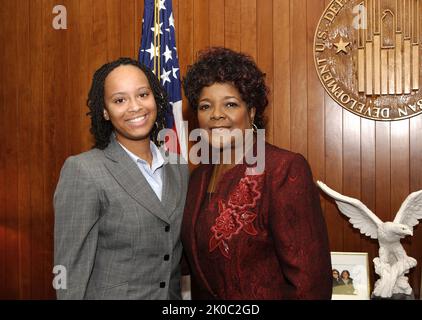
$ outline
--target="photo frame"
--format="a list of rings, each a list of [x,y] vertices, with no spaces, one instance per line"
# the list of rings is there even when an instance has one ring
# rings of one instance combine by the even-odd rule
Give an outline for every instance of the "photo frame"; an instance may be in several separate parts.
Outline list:
[[[368,253],[352,252],[331,252],[331,259],[333,275],[333,287],[332,300],[369,300],[370,298],[369,263],[368,258]],[[336,276],[336,270],[337,271],[338,279]]]

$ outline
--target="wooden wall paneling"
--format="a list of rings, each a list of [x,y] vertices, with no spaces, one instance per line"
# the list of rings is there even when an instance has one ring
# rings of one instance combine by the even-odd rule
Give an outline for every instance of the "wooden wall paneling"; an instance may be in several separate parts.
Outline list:
[[[307,112],[307,51],[307,24],[304,22],[307,21],[307,4],[306,0],[296,0],[290,2],[291,26],[291,48],[292,52],[291,57],[291,114],[290,118],[291,124],[291,147],[292,151],[300,153],[307,158],[307,121],[308,117]]]
[[[184,22],[179,24],[179,45],[178,49],[179,57],[180,69],[182,75],[186,75],[186,70],[188,65],[192,64],[194,57],[194,40],[193,36],[194,32],[193,2],[194,0],[188,0],[184,1],[179,1],[179,20]]]
[[[336,104],[326,93],[325,95],[325,130],[326,134],[325,139],[325,183],[331,188],[341,193],[342,191],[342,112],[341,107]],[[328,197],[324,196],[328,201],[325,208],[325,216],[328,228],[331,251],[343,251],[343,223],[345,219],[342,214],[338,211],[334,201]]]
[[[70,124],[68,120],[71,113],[67,79],[66,75],[69,73],[68,66],[68,39],[70,31],[61,29],[57,30],[53,28],[52,22],[55,15],[51,12],[57,3],[53,0],[45,0],[43,9],[44,11],[43,21],[44,31],[44,75],[43,80],[44,84],[43,105],[44,132],[43,142],[46,146],[43,151],[44,181],[44,213],[39,222],[43,227],[44,236],[42,243],[42,258],[44,278],[44,286],[41,298],[45,299],[50,297],[53,292],[52,284],[53,254],[53,238],[54,214],[52,200],[52,196],[56,187],[59,173],[64,161],[70,150],[68,135]],[[66,7],[70,4],[68,0],[61,3]]]
[[[194,40],[193,36],[194,32],[193,1],[194,0],[180,0],[178,4],[178,18],[180,22],[178,22],[178,50],[180,69],[180,75],[182,79],[185,76],[188,65],[191,65],[194,59]],[[188,129],[191,130],[195,128],[194,114],[190,110],[186,99],[182,92],[183,100],[183,112],[185,121],[188,121]]]
[[[306,7],[307,5],[307,46],[308,50],[306,51],[307,57],[307,108],[307,138],[308,142],[307,147],[307,158],[313,171],[314,180],[325,181],[325,162],[324,153],[325,149],[324,112],[324,89],[319,81],[314,62],[313,44],[315,31],[324,8],[324,0],[307,0]],[[324,209],[325,201],[322,201],[321,205]]]
[[[409,120],[402,120],[400,121],[395,121],[391,122],[391,214],[390,219],[394,219],[394,218],[402,203],[409,194],[409,187],[410,183],[409,168],[410,159],[409,156],[410,151],[409,130]]]
[[[193,7],[194,12],[193,13],[193,23],[195,32],[193,32],[193,37],[194,59],[196,58],[198,51],[202,50],[209,47],[210,42],[209,19],[210,21],[209,8],[209,4],[210,6],[209,0],[194,0]]]
[[[387,221],[391,219],[391,183],[390,170],[391,166],[390,143],[390,122],[376,122],[376,140],[375,144],[376,148],[376,213],[379,218],[384,221]]]
[[[6,150],[3,142],[0,146],[0,288],[5,288],[6,276],[6,263],[7,265],[6,256],[6,208],[5,204],[6,200],[6,168],[5,164],[6,156]],[[0,87],[0,113],[4,115],[6,110],[5,103],[6,102],[5,95],[5,87],[2,80],[2,84]],[[0,30],[5,30],[6,13],[6,9],[4,6],[0,6]],[[6,136],[5,125],[5,117],[1,116],[0,119],[0,136],[2,137]],[[6,46],[0,46],[0,57],[1,61],[6,61],[5,50]],[[4,63],[0,63],[0,79],[5,79]],[[5,43],[6,35],[4,31],[0,33],[0,39],[1,43]],[[0,290],[0,299],[6,299],[7,296],[5,290]]]
[[[308,93],[307,100],[307,124],[308,128],[307,133],[307,158],[312,170],[314,180],[325,181],[325,124],[325,112],[324,89],[319,80],[315,69],[313,45],[315,31],[324,8],[324,1],[307,0],[307,49],[307,89]],[[325,210],[326,200],[320,195],[320,202],[325,217]]]
[[[240,0],[240,36],[239,34],[240,41],[240,51],[244,53],[250,55],[256,62],[257,56],[257,21],[256,17],[257,5],[256,0]]]
[[[241,47],[241,18],[240,13],[241,15],[240,5],[238,0],[225,0],[225,11],[224,9],[225,27],[224,33],[225,41],[225,46],[236,51],[240,51]]]
[[[342,116],[343,110],[325,93],[325,183],[331,188],[341,193],[342,193],[342,172],[343,168],[342,149]],[[325,208],[325,216],[328,227],[330,246],[331,251],[343,251],[344,246],[343,241],[343,222],[346,220],[338,210],[333,200],[324,196],[328,201]]]
[[[391,125],[391,211],[390,222],[394,219],[397,212],[403,202],[410,193],[410,147],[409,120],[401,120],[403,121],[392,122]],[[406,237],[402,242],[402,244],[407,253],[410,254],[410,245],[412,240],[411,237]],[[411,272],[411,280],[416,279],[414,272],[418,269],[413,269]]]
[[[360,123],[360,117],[357,116],[348,111],[343,111],[343,194],[360,199],[361,197],[361,153],[360,136],[361,132]],[[354,228],[347,218],[343,221],[344,237],[344,251],[355,251],[359,252],[363,250],[359,241],[366,236],[360,236],[360,231]]]
[[[350,112],[343,109],[343,114],[342,118],[343,124],[343,147],[342,145],[343,153],[343,191],[342,193],[351,197],[361,199],[361,136],[361,122],[359,117]],[[354,228],[347,218],[343,218],[343,250],[353,252],[362,252],[361,241],[366,236],[360,236],[360,231]],[[345,53],[338,53],[341,55]],[[347,54],[352,54],[351,52]]]
[[[263,72],[266,73],[266,82],[270,90],[269,101],[269,105],[266,111],[267,122],[266,131],[266,139],[269,143],[273,143],[273,127],[274,123],[273,98],[273,83],[274,73],[273,69],[274,63],[273,40],[273,0],[268,0],[266,1],[261,1],[257,2],[257,62]]]
[[[186,30],[182,32],[189,32],[193,34],[192,43],[192,56],[189,65],[193,63],[197,60],[199,52],[209,47],[210,47],[210,23],[212,19],[210,15],[210,6],[214,4],[214,0],[193,0],[193,7],[191,12],[193,13],[192,20],[193,28],[194,32]],[[186,99],[185,99],[183,103],[186,113],[185,122],[187,119],[189,129],[191,130],[198,127],[198,124],[196,115],[190,108]],[[223,13],[219,13],[222,15],[222,23],[224,23],[224,17]],[[183,77],[187,74],[182,71],[181,75]],[[191,142],[191,146],[192,144],[195,142]]]
[[[360,141],[361,147],[361,160],[360,158],[361,166],[361,200],[372,212],[376,213],[375,197],[376,199],[375,166],[375,121],[362,118],[361,121],[361,128]],[[373,286],[375,275],[374,268],[372,268],[372,262],[374,257],[378,256],[378,241],[369,238],[365,236],[361,243],[362,243],[362,251],[368,251],[369,255],[371,286]]]
[[[75,110],[79,110],[79,120],[81,133],[80,144],[81,151],[89,150],[93,144],[93,138],[89,132],[90,128],[90,119],[86,114],[89,110],[86,104],[88,94],[91,84],[94,71],[99,67],[99,62],[93,62],[92,57],[96,58],[96,54],[101,48],[97,49],[93,41],[99,41],[99,39],[94,39],[93,33],[94,29],[94,15],[93,0],[79,0],[79,6],[80,6],[78,18],[81,30],[79,34],[80,56],[81,56],[78,76],[80,83],[79,91],[78,94],[79,102],[77,106],[75,106]],[[103,57],[102,59],[107,59]]]
[[[17,1],[17,15],[16,19],[17,31],[17,56],[20,60],[17,64],[17,90],[18,104],[17,108],[18,120],[18,139],[17,143],[18,155],[18,208],[17,213],[18,219],[19,249],[18,253],[19,259],[19,298],[24,299],[29,299],[31,290],[31,256],[30,258],[31,248],[30,236],[31,228],[31,214],[29,196],[31,191],[30,186],[30,161],[28,161],[28,149],[31,143],[32,133],[32,117],[21,115],[31,115],[30,104],[30,98],[31,90],[30,83],[27,79],[27,72],[30,65],[30,39],[29,0]]]
[[[275,58],[274,68],[273,75],[274,73],[273,98],[273,105],[274,111],[273,115],[274,137],[273,141],[275,145],[286,149],[290,149],[291,145],[290,119],[291,115],[291,84],[290,80],[291,76],[291,53],[292,53],[290,37],[291,30],[290,19],[290,0],[275,0],[273,7],[273,54]]]
[[[420,132],[422,132],[422,117],[418,116],[410,119],[410,186],[410,192],[414,192],[422,189],[422,172],[421,168],[422,164],[422,139],[420,139]],[[411,285],[416,295],[420,297],[422,289],[420,286],[421,282],[422,246],[422,225],[420,220],[420,224],[413,228],[414,234],[411,240],[411,247],[407,254],[417,259],[418,264],[413,273]]]
[[[393,221],[398,210],[403,202],[409,194],[410,180],[409,171],[410,157],[409,124],[409,120],[402,120],[400,121],[395,121],[391,123],[391,163],[390,167],[391,183],[391,212],[389,221]],[[410,237],[406,237],[402,242],[403,246],[407,252],[410,252],[410,244],[411,240]]]
[[[70,72],[69,65],[69,47],[71,44],[70,38],[71,30],[69,27],[69,18],[73,15],[67,12],[67,30],[56,30],[51,27],[55,32],[55,40],[58,45],[56,51],[61,52],[57,54],[57,59],[60,59],[61,64],[57,65],[54,71],[55,75],[53,79],[52,87],[57,88],[55,93],[54,101],[58,101],[50,107],[55,109],[55,115],[58,119],[55,125],[58,133],[58,141],[62,142],[64,153],[55,156],[56,171],[52,174],[56,174],[56,180],[53,184],[53,188],[55,188],[62,164],[70,153],[71,148],[72,126],[72,122],[68,121],[63,125],[60,125],[60,121],[64,119],[70,119],[72,112],[71,99],[68,87],[69,85],[69,76]],[[73,0],[64,0],[62,3],[68,10]],[[47,12],[57,5],[57,2],[56,2],[47,7]],[[51,14],[50,19],[52,20],[55,15]]]
[[[257,31],[256,26],[257,22],[256,17],[257,4],[256,0],[240,0],[240,42],[240,51],[249,55],[256,61],[257,55]]]
[[[83,86],[80,75],[84,70],[86,73],[86,68],[83,67],[84,62],[84,58],[81,46],[80,35],[84,32],[80,17],[80,1],[70,1],[67,6],[68,20],[67,19],[68,27],[67,48],[68,52],[67,57],[68,72],[66,73],[68,86],[70,104],[69,121],[69,130],[68,134],[69,144],[69,155],[77,154],[81,152],[81,137],[85,135],[85,132],[82,132],[82,124],[80,120],[80,104],[83,104],[80,98],[86,96]],[[88,74],[84,74],[83,77],[88,77]]]
[[[4,130],[5,134],[3,138],[5,157],[5,186],[7,186],[7,195],[5,201],[5,220],[3,225],[6,230],[5,248],[6,276],[4,290],[8,298],[15,299],[19,297],[19,242],[18,200],[18,157],[16,145],[18,140],[18,78],[15,68],[17,61],[17,13],[17,2],[9,1],[2,4],[7,12],[7,17],[5,20],[3,32],[7,35],[8,43],[4,50],[5,60],[9,62],[4,64],[4,74],[7,81],[3,84],[4,88],[4,95],[5,111],[2,115],[4,118]]]
[[[31,178],[30,187],[31,227],[30,238],[31,248],[30,252],[31,270],[31,299],[40,299],[46,282],[45,280],[43,262],[43,240],[45,236],[43,225],[44,223],[43,219],[45,210],[44,197],[44,148],[46,148],[43,137],[44,109],[43,99],[44,85],[43,81],[44,71],[44,42],[43,33],[44,25],[39,21],[44,21],[43,16],[48,13],[43,9],[43,0],[31,0],[29,17],[30,25],[30,65],[29,67],[31,71],[28,79],[30,83],[31,93],[29,114],[31,121],[31,142],[27,148],[27,155],[30,165],[30,176]]]
[[[392,214],[391,219],[393,219],[403,202],[411,192],[422,189],[422,185],[414,189],[422,175],[418,171],[414,171],[412,163],[414,161],[420,165],[422,161],[420,144],[415,146],[411,129],[418,124],[417,118],[396,122],[391,123],[391,202]],[[414,237],[408,237],[402,241],[404,248],[409,255],[416,258],[420,262],[421,252],[422,233],[416,227],[414,230]],[[417,267],[411,270],[410,274],[410,283],[417,295],[420,296],[420,280],[421,270],[419,262]],[[414,251],[411,247],[417,248],[421,251]],[[412,177],[412,172],[416,172],[415,177]],[[418,132],[417,129],[412,132]],[[416,146],[415,150],[411,149]]]
[[[393,220],[402,203],[409,194],[410,179],[409,172],[410,155],[409,126],[409,120],[403,120],[399,121],[395,121],[391,123],[391,198],[391,210],[390,221]]]
[[[106,31],[107,58],[106,62],[114,60],[121,56],[121,44],[127,36],[123,36],[123,33],[121,29],[121,24],[127,21],[121,21],[122,16],[121,9],[121,0],[106,0],[106,3],[100,2],[101,5],[105,5],[106,11],[104,16],[101,16],[101,20],[105,23],[106,29],[103,29],[102,32]],[[125,0],[125,5],[128,5],[129,1]],[[123,20],[131,20],[128,16]]]
[[[91,37],[86,44],[90,48],[89,53],[89,69],[90,81],[88,86],[87,94],[91,85],[92,77],[95,71],[108,61],[108,55],[109,47],[107,35],[108,26],[107,15],[107,10],[106,6],[102,3],[98,1],[92,0],[89,8],[86,8],[91,11],[92,23],[92,30]],[[119,15],[121,13],[115,13]]]
[[[108,29],[108,24],[113,22],[107,20],[107,7],[101,2],[92,0],[91,4],[92,24],[92,29],[91,38],[89,43],[91,47],[89,58],[90,66],[90,75],[92,76],[95,71],[108,61],[108,51],[114,51],[108,42],[108,32],[104,32]],[[119,15],[121,13],[116,13]]]
[[[326,93],[324,93],[325,109],[325,183],[331,188],[341,193],[342,191],[342,172],[343,168],[342,147],[342,133],[343,129],[342,124],[342,117],[343,109]],[[327,200],[325,206],[325,217],[328,229],[330,246],[331,251],[343,251],[343,230],[342,226],[345,219],[339,211],[332,199],[324,195],[323,197]],[[325,8],[331,1],[329,0],[325,0]]]
[[[375,213],[381,220],[386,221],[390,220],[390,193],[391,195],[390,170],[390,123],[386,122],[375,122],[376,138],[375,144],[376,156],[376,160],[375,167],[376,173],[375,180],[376,190],[375,203],[376,201]],[[376,281],[379,277],[373,273],[374,275],[374,281]],[[372,260],[369,265],[374,269]],[[377,245],[379,249],[378,242]]]
[[[0,144],[0,288],[5,288],[6,282],[6,235],[6,207],[5,203],[6,199],[6,166],[5,162],[6,156],[6,150],[4,144]],[[4,6],[0,6],[0,32],[0,42],[5,43],[6,35],[4,31],[5,30],[6,16],[6,9]],[[2,80],[0,88],[0,110],[1,114],[5,114],[5,93],[6,89]],[[5,118],[0,116],[0,135],[5,137]],[[0,57],[1,61],[6,61],[5,46],[0,46]],[[5,79],[5,73],[3,62],[0,66],[0,79]],[[6,299],[7,296],[5,290],[0,290],[0,299]]]
[[[120,0],[120,33],[118,36],[118,40],[120,37],[120,57],[130,57],[136,59],[138,58],[137,52],[135,55],[135,48],[139,46],[140,42],[140,38],[138,39],[134,39],[135,29],[142,26],[135,24],[135,19],[136,15],[135,8],[135,0]],[[163,25],[163,32],[166,32]]]
[[[134,0],[134,29],[135,27],[134,36],[134,41],[135,45],[134,52],[134,57],[138,58],[140,45],[141,43],[142,30],[142,26],[144,7],[144,1],[142,0]],[[178,5],[178,1],[176,0],[177,1],[173,1],[173,13],[174,17],[178,16],[177,15]],[[176,20],[175,22],[176,26],[176,42],[177,40],[177,34],[178,30],[177,26],[177,18],[175,18]]]
[[[213,0],[209,2],[209,14],[210,18],[209,22],[210,36],[210,46],[224,46],[225,44],[225,0]]]
[[[410,192],[422,190],[422,141],[420,138],[420,132],[422,132],[422,116],[418,116],[410,119],[410,165],[409,163],[410,171]],[[410,250],[410,255],[418,260],[418,264],[413,273],[411,285],[415,292],[417,297],[422,297],[421,279],[422,273],[422,226],[420,221],[419,225],[414,228],[414,235],[411,240],[412,246]],[[422,2],[419,0],[419,12],[422,12]],[[419,30],[422,30],[422,19],[419,20]],[[421,44],[422,42],[422,32],[419,38]]]

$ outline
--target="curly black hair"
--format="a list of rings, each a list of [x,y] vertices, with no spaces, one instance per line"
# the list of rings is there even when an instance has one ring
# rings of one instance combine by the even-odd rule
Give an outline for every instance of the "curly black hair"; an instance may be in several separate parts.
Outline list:
[[[256,112],[254,122],[258,129],[265,129],[264,111],[268,104],[268,96],[269,90],[265,83],[265,75],[257,66],[252,57],[223,47],[213,47],[200,52],[197,61],[191,66],[189,66],[186,76],[183,80],[183,87],[190,106],[197,113],[199,97],[203,88],[211,85],[215,83],[230,83],[234,85],[239,92],[242,99],[246,104],[249,109],[255,106]]]
[[[161,145],[157,137],[160,130],[165,129],[165,115],[168,110],[169,106],[166,92],[161,85],[158,79],[150,69],[141,63],[131,58],[122,57],[114,61],[105,64],[98,69],[94,74],[87,101],[87,105],[90,111],[86,114],[91,117],[91,126],[90,131],[96,141],[94,147],[102,150],[106,148],[110,142],[111,135],[114,129],[111,122],[104,119],[103,115],[105,106],[104,97],[104,86],[106,77],[116,68],[122,65],[131,65],[139,68],[146,76],[154,96],[157,107],[157,117],[156,124],[150,134],[151,140],[157,145]]]

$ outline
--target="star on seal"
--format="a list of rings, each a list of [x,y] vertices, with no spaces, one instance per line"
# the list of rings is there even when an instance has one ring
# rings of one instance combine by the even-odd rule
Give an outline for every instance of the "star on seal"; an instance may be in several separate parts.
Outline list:
[[[347,48],[350,44],[350,42],[347,42],[343,41],[343,38],[339,38],[341,39],[336,43],[333,43],[333,44],[337,49],[336,53],[339,54],[337,53],[343,52],[347,54]]]

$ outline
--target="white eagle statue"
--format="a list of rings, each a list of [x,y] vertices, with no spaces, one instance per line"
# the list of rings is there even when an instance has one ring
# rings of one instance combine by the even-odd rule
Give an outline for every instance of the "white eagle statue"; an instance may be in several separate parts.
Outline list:
[[[379,256],[374,259],[375,272],[381,277],[376,281],[373,293],[373,297],[384,298],[391,298],[395,294],[411,295],[413,291],[408,282],[408,278],[404,275],[409,272],[409,270],[417,265],[417,261],[413,258],[408,256],[400,242],[400,240],[408,235],[413,236],[413,227],[419,223],[418,219],[422,219],[422,190],[410,194],[402,204],[393,222],[383,222],[358,199],[345,196],[331,189],[324,183],[317,181],[318,186],[328,195],[334,199],[340,211],[349,218],[350,223],[362,233],[374,239],[378,239],[379,245]]]

